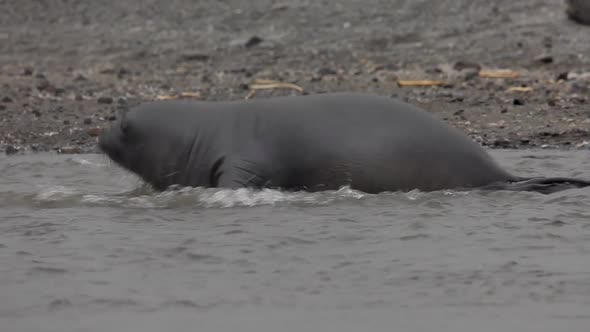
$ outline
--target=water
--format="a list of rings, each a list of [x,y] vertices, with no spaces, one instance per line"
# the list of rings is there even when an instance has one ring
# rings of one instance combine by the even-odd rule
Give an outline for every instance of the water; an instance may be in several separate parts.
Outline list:
[[[105,157],[97,155],[34,155],[0,157],[0,331],[352,331],[559,331],[586,331],[590,320],[590,188],[571,190],[547,196],[534,193],[496,192],[419,192],[367,195],[347,189],[316,194],[193,189],[157,194],[141,187],[137,179],[110,164]],[[494,156],[509,169],[523,175],[573,176],[590,178],[590,157],[587,151],[491,151]]]

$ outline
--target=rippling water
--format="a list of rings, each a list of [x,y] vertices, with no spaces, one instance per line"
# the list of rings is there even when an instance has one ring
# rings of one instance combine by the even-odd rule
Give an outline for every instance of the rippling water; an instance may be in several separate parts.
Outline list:
[[[31,155],[0,158],[0,326],[2,331],[292,331],[587,331],[590,321],[590,189],[575,189],[551,195],[508,192],[418,192],[369,195],[347,189],[321,193],[283,193],[271,191],[185,189],[157,194],[143,188],[138,180],[97,155]],[[587,151],[491,151],[504,166],[521,175],[558,175],[590,178],[590,156]]]

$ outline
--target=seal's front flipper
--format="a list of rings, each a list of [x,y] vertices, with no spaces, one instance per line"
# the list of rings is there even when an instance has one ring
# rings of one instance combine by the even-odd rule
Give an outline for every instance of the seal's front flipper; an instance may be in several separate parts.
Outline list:
[[[496,184],[484,187],[484,189],[509,190],[514,191],[524,191],[537,192],[543,194],[550,194],[565,190],[588,187],[590,186],[590,181],[578,179],[559,177],[553,177],[551,178],[525,178],[514,182],[502,184]]]
[[[212,187],[233,188],[250,188],[261,189],[274,185],[271,180],[272,172],[271,168],[273,163],[265,154],[260,151],[255,151],[247,150],[248,153],[225,156],[218,158],[211,169],[210,176],[210,183]]]

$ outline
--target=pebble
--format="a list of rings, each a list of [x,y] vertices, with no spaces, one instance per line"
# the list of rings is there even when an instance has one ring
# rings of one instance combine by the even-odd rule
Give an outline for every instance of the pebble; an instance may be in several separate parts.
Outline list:
[[[460,60],[461,61],[457,61],[452,68],[458,71],[461,71],[465,69],[474,69],[478,71],[479,72],[482,68],[482,66],[478,63],[472,61]]]
[[[12,103],[13,101],[13,99],[7,96],[5,96],[2,100],[3,103]]]
[[[252,36],[252,37],[248,39],[244,45],[246,48],[250,48],[255,46],[259,44],[263,41],[263,39],[257,36]]]
[[[523,100],[518,98],[515,98],[513,101],[513,105],[516,105],[521,106],[525,104]]]
[[[23,71],[22,75],[25,76],[31,76],[33,73],[33,68],[31,67],[25,67],[23,70]]]
[[[99,136],[102,130],[100,127],[91,127],[93,128],[88,128],[86,131],[87,134],[92,137],[96,137]]]
[[[1,105],[0,103],[0,111],[7,109],[6,108],[6,106],[5,105]]]
[[[98,103],[103,104],[112,104],[113,102],[113,98],[106,96],[102,96],[104,97],[99,97],[97,100]]]
[[[553,56],[549,55],[541,55],[534,60],[542,64],[549,64],[554,62],[554,60]]]
[[[200,53],[186,53],[182,55],[181,56],[182,60],[187,61],[206,61],[210,59],[210,56],[206,54]]]
[[[569,72],[565,71],[567,72],[563,72],[557,75],[556,80],[557,81],[562,80],[567,81],[568,79]]]
[[[58,153],[65,154],[76,154],[81,152],[80,148],[75,146],[63,146],[65,147],[58,148],[57,151]]]
[[[40,117],[41,116],[41,112],[39,110],[35,109],[32,111],[32,115],[33,113],[36,117]]]
[[[90,125],[92,123],[92,119],[90,118],[85,118],[83,121],[84,124],[86,125]]]
[[[321,76],[332,75],[337,75],[337,73],[335,70],[328,67],[322,67],[324,68],[320,68],[317,73]]]
[[[7,145],[5,148],[5,151],[6,155],[10,155],[15,154],[19,151],[19,149],[11,145]]]
[[[69,125],[70,123],[70,121],[68,120],[63,120],[63,124],[65,125]]]

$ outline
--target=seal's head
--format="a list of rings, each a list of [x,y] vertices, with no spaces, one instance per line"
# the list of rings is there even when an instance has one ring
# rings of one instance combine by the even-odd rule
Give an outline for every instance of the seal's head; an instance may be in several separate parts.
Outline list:
[[[198,124],[194,123],[194,116],[187,116],[188,110],[177,104],[165,104],[161,102],[157,102],[140,106],[122,115],[112,127],[103,131],[99,137],[98,143],[100,150],[116,163],[122,167],[138,175],[158,190],[162,190],[173,184],[177,183],[180,177],[186,176],[186,170],[190,165]]]

